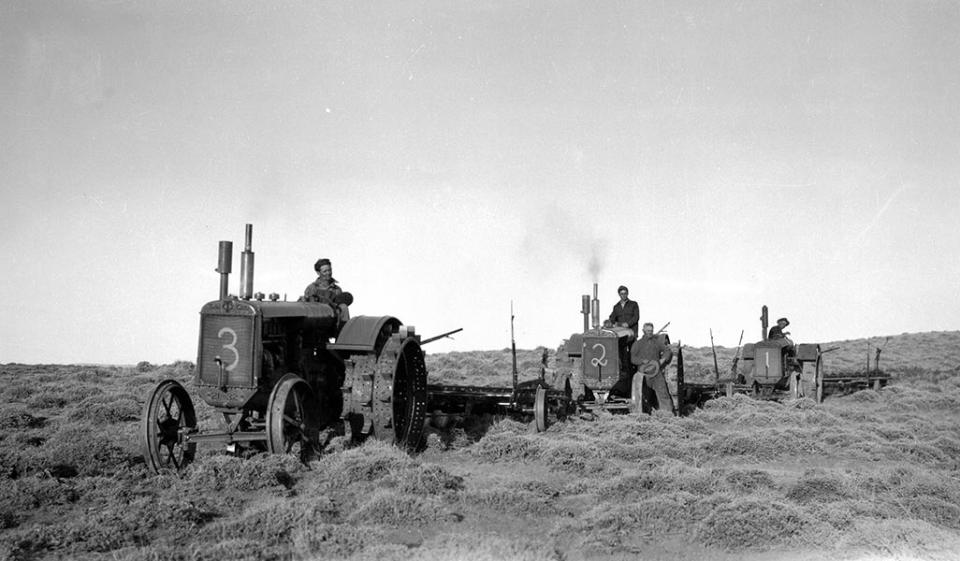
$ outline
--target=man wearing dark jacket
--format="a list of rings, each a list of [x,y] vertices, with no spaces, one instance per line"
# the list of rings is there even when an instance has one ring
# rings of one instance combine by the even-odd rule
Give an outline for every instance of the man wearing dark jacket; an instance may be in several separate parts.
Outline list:
[[[786,339],[787,334],[782,330],[791,324],[788,319],[784,317],[777,320],[776,325],[770,328],[768,334],[768,339]]]
[[[802,372],[802,365],[796,359],[796,348],[793,342],[788,336],[791,333],[782,331],[790,325],[789,319],[784,317],[778,319],[775,326],[771,327],[769,330],[767,339],[771,341],[775,341],[781,344],[782,352],[786,359],[787,365],[793,370],[797,372]],[[786,373],[783,383],[790,383],[786,379]]]
[[[639,313],[639,308],[638,303],[629,299],[629,292],[627,287],[622,285],[617,289],[620,299],[614,306],[609,318],[610,322],[615,326],[626,327],[632,330],[635,337],[638,333]]]
[[[636,338],[639,319],[639,308],[638,303],[629,299],[629,292],[626,286],[621,285],[618,289],[620,300],[614,305],[608,321],[614,327],[628,328],[630,332],[629,336],[619,338],[619,351],[620,363],[619,374],[620,380],[631,377],[636,370],[630,362],[630,356],[629,352],[630,346]]]

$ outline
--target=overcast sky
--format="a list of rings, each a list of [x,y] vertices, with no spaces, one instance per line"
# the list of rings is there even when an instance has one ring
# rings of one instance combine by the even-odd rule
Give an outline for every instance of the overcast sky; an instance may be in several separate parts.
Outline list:
[[[602,313],[609,313],[619,284],[628,285],[645,321],[666,324],[674,341],[707,346],[711,327],[718,344],[734,347],[742,329],[747,341],[758,338],[760,305],[791,319],[794,340],[812,342],[960,328],[958,228],[960,196],[960,3],[954,2],[437,2],[45,2],[6,0],[0,11],[0,362],[123,363],[195,360],[199,309],[218,295],[217,243],[233,240],[237,273],[245,223],[253,223],[257,291],[297,297],[313,278],[316,258],[332,258],[335,276],[355,297],[353,315],[394,315],[426,336],[464,326],[456,340],[432,343],[427,351],[501,349],[510,345],[510,302],[515,306],[517,347],[554,346],[582,326],[579,297],[599,282]]]

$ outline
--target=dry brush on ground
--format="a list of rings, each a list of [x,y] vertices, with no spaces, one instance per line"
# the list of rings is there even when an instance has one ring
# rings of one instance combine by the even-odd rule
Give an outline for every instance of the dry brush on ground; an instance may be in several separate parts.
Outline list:
[[[930,333],[873,339],[885,345],[882,365],[896,377],[888,387],[829,399],[820,405],[806,398],[777,404],[738,396],[714,400],[688,417],[598,414],[561,423],[538,435],[528,423],[502,418],[477,428],[466,425],[429,433],[425,451],[412,455],[373,440],[357,447],[335,439],[328,452],[306,465],[291,457],[262,454],[243,459],[203,446],[196,462],[179,475],[149,476],[140,456],[137,437],[142,402],[153,385],[167,378],[179,379],[190,389],[191,364],[137,367],[0,365],[0,559],[76,558],[133,560],[256,559],[447,559],[782,558],[886,558],[953,559],[960,546],[960,370],[948,352],[960,342],[959,333]],[[431,382],[510,385],[509,351],[429,355]],[[867,341],[840,342],[831,359],[855,369],[867,351]],[[543,348],[518,352],[521,380],[538,377]],[[690,366],[713,367],[709,349],[684,349]],[[213,423],[210,411],[198,406],[203,423]],[[720,349],[721,361],[732,359],[734,349]]]

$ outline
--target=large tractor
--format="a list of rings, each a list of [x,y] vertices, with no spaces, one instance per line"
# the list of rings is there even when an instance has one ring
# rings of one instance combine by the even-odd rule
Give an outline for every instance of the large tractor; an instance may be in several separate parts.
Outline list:
[[[195,393],[221,417],[220,429],[200,431],[194,404],[184,386],[174,379],[161,382],[146,399],[141,426],[142,451],[148,466],[154,471],[181,468],[193,460],[197,443],[218,443],[231,452],[263,451],[309,455],[317,450],[320,430],[344,421],[360,435],[369,435],[410,447],[419,442],[426,407],[424,355],[414,329],[391,316],[349,318],[348,306],[353,300],[347,292],[334,302],[280,301],[278,294],[253,293],[254,255],[251,249],[251,225],[246,226],[246,248],[242,254],[240,296],[228,295],[228,279],[231,272],[232,242],[221,241],[217,271],[221,274],[220,297],[204,305],[200,312],[198,353],[193,382]]]

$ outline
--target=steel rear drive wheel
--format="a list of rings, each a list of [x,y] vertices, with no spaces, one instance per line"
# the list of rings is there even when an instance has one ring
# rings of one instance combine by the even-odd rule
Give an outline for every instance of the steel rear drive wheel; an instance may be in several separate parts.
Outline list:
[[[141,446],[146,465],[154,473],[172,470],[180,470],[193,461],[195,456],[196,442],[184,442],[183,435],[196,430],[196,414],[190,397],[181,384],[173,380],[168,380],[159,384],[154,390],[145,404],[141,424]]]
[[[267,446],[270,453],[284,454],[289,453],[298,454],[302,460],[308,459],[319,447],[319,417],[318,400],[309,385],[301,378],[293,374],[287,374],[279,380],[271,393],[268,403],[266,419],[267,431]]]
[[[414,339],[404,339],[395,333],[387,342],[378,357],[374,379],[374,397],[372,401],[373,427],[372,432],[374,437],[394,444],[408,450],[417,450],[421,441],[426,417],[427,385],[427,374],[424,356],[419,344]]]
[[[411,341],[402,347],[395,372],[394,387],[393,425],[396,444],[410,451],[417,449],[421,441],[426,415],[426,368],[423,354],[418,344]]]

